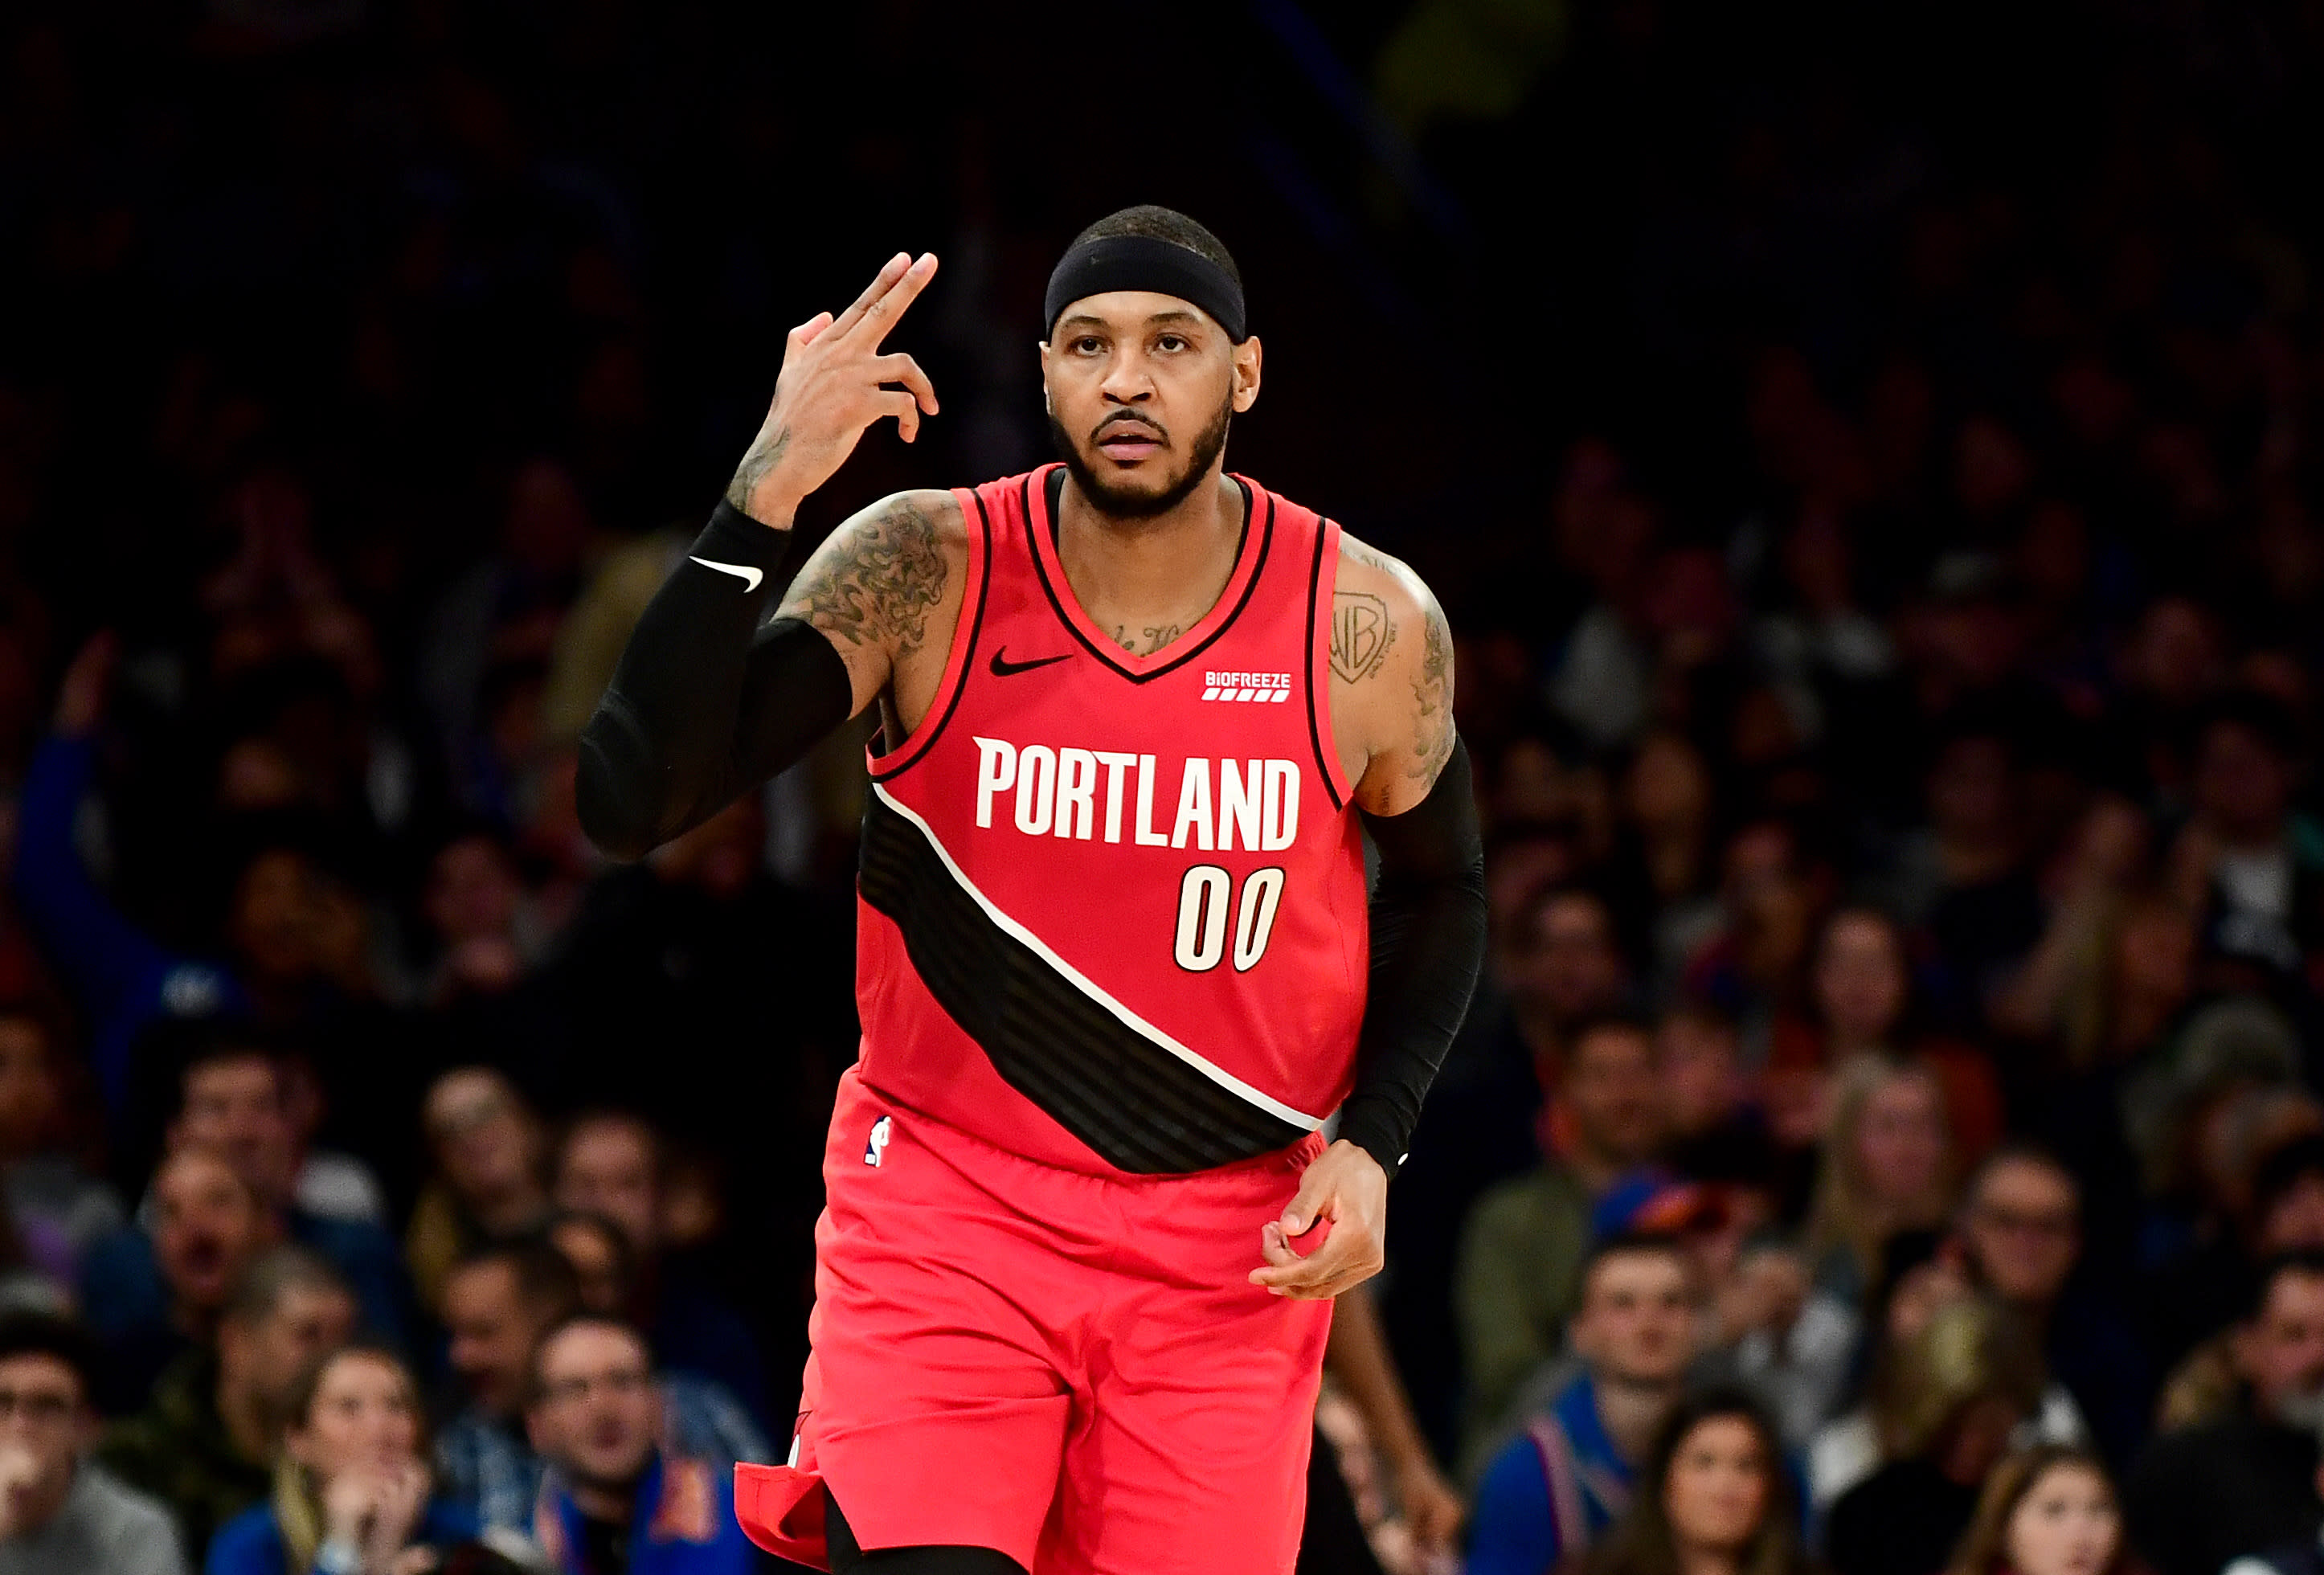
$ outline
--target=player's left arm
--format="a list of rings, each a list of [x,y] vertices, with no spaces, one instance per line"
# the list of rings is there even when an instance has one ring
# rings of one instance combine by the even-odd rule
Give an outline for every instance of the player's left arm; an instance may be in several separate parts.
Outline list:
[[[1453,645],[1442,609],[1411,569],[1344,535],[1335,588],[1332,646],[1331,720],[1365,825],[1379,854],[1379,878],[1370,904],[1371,965],[1353,1090],[1342,1110],[1338,1139],[1306,1171],[1292,1204],[1262,1232],[1263,1266],[1253,1281],[1294,1298],[1333,1297],[1378,1271],[1383,1262],[1387,1179],[1402,1162],[1427,1088],[1466,1012],[1485,950],[1485,905],[1481,839],[1467,754],[1453,728]],[[1312,1256],[1302,1257],[1291,1241],[1327,1219],[1332,1230]]]

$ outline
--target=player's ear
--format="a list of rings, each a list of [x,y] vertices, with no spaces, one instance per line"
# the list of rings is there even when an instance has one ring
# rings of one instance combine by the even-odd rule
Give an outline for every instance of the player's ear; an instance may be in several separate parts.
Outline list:
[[[1048,373],[1051,353],[1051,345],[1046,339],[1038,344],[1045,413],[1054,416],[1054,411],[1048,381]]]
[[[1233,368],[1232,407],[1236,413],[1248,412],[1255,403],[1259,391],[1263,346],[1255,334],[1234,345],[1232,351]]]

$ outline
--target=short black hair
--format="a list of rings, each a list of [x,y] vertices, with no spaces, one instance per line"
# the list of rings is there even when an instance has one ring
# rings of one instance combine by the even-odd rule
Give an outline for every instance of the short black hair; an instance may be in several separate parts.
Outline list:
[[[490,1266],[506,1266],[519,1298],[531,1307],[546,1311],[549,1322],[560,1321],[580,1308],[579,1277],[570,1261],[542,1235],[505,1241],[488,1242],[460,1254],[446,1278]]]
[[[49,1356],[70,1368],[77,1379],[84,1406],[89,1403],[100,1356],[94,1338],[79,1322],[57,1313],[32,1309],[21,1309],[0,1314],[0,1361],[26,1355]]]
[[[1238,265],[1222,242],[1204,226],[1181,212],[1156,205],[1139,205],[1121,209],[1093,223],[1075,236],[1067,251],[1091,241],[1126,236],[1141,236],[1163,241],[1188,249],[1222,269],[1239,290],[1244,285]]]

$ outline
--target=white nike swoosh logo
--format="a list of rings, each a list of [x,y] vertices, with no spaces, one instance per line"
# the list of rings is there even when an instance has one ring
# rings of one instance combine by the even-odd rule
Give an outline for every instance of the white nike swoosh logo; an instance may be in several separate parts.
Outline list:
[[[690,560],[706,567],[738,577],[743,580],[746,592],[756,591],[763,577],[762,571],[755,567],[723,563],[691,556]]]

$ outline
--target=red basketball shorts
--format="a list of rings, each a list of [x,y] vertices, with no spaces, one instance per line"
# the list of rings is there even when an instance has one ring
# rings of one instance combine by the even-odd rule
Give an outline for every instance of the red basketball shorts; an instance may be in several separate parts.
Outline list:
[[[817,1228],[816,1303],[791,1465],[738,1468],[737,1509],[745,1529],[766,1550],[825,1569],[820,1485],[828,1484],[862,1548],[964,1544],[998,1549],[1038,1575],[1288,1575],[1299,1545],[1309,1444],[1331,1304],[1283,1299],[1250,1284],[1264,1223],[1278,1217],[1322,1142],[1313,1137],[1285,1154],[1186,1177],[1098,1177],[1036,1164],[884,1102],[851,1071],[843,1079],[824,1164],[828,1203]]]

